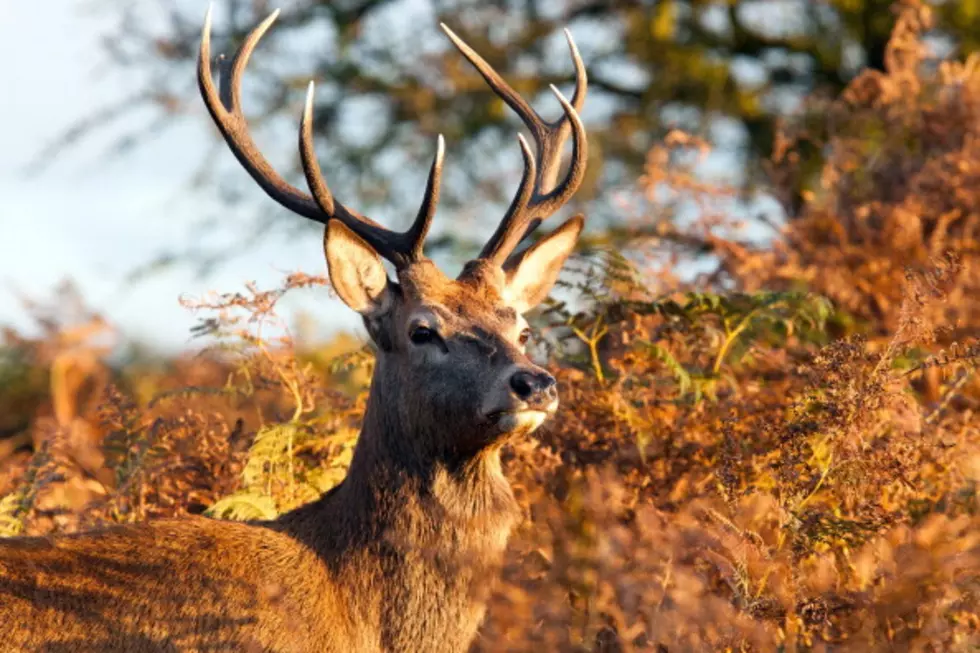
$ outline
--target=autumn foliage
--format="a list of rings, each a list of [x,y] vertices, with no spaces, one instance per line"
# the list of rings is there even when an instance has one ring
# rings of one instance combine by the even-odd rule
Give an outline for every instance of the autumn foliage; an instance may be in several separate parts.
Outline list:
[[[807,133],[805,117],[787,126],[769,165],[772,195],[800,186],[800,153],[818,142],[828,160],[799,206],[786,202],[787,221],[769,241],[740,239],[736,222],[724,212],[733,190],[702,183],[686,169],[704,147],[694,139],[677,133],[653,151],[638,189],[649,199],[629,249],[605,247],[597,237],[575,261],[561,297],[536,315],[539,351],[560,381],[562,406],[556,419],[506,453],[507,470],[527,517],[511,541],[507,562],[475,651],[972,650],[980,646],[980,431],[977,427],[980,297],[980,60],[934,61],[921,40],[932,16],[926,6],[905,2],[889,47],[886,72],[864,72],[826,110],[832,118],[823,133]],[[113,366],[105,362],[104,323],[80,310],[67,321],[33,307],[47,331],[34,340],[7,333],[0,355],[0,531],[5,535],[53,533],[191,512],[229,519],[268,518],[317,497],[342,479],[355,441],[372,365],[371,352],[345,338],[324,347],[299,347],[275,317],[276,300],[290,288],[327,284],[323,278],[294,274],[272,292],[255,289],[188,302],[202,314],[200,335],[213,344],[208,353],[162,362]],[[702,206],[700,221],[682,228],[656,219],[681,194]],[[691,279],[679,271],[708,256],[712,270]]]

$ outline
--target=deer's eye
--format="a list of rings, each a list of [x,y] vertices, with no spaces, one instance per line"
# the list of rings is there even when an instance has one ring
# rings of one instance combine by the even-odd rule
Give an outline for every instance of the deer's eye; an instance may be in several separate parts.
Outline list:
[[[520,334],[518,340],[522,346],[527,344],[530,340],[532,336],[532,331],[528,328],[524,328]]]
[[[412,343],[419,345],[429,344],[435,341],[438,337],[435,331],[428,327],[419,325],[413,328],[410,334],[410,339]]]

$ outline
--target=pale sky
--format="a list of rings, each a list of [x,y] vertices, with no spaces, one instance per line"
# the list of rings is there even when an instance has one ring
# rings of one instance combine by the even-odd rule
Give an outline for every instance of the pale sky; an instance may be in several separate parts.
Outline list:
[[[209,243],[233,242],[236,216],[247,225],[256,209],[277,207],[250,184],[248,202],[224,209],[218,205],[217,192],[205,190],[189,196],[186,181],[213,138],[209,119],[202,106],[187,120],[121,158],[105,155],[110,134],[85,141],[34,176],[25,170],[42,148],[75,120],[125,95],[135,81],[104,63],[98,40],[109,31],[109,24],[83,11],[78,0],[47,0],[43,2],[3,2],[0,9],[0,324],[26,329],[30,322],[11,289],[31,297],[46,298],[58,282],[70,277],[80,286],[89,305],[104,312],[128,336],[171,351],[186,346],[194,317],[177,304],[181,294],[196,296],[209,290],[238,291],[250,279],[264,288],[275,287],[287,272],[299,270],[314,274],[325,273],[320,234],[312,228],[285,237],[284,232],[270,233],[269,242],[229,260],[207,279],[196,279],[193,271],[183,267],[153,275],[133,285],[124,279],[133,268],[165,250],[179,250],[201,235],[190,228],[196,219],[220,208],[227,225],[208,235]],[[322,317],[325,324],[354,328],[359,320],[324,290],[301,291],[285,302],[286,314],[298,307]]]

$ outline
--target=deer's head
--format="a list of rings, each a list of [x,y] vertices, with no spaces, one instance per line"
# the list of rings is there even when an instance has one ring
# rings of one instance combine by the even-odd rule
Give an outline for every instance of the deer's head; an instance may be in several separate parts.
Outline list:
[[[301,215],[325,224],[325,250],[332,285],[342,301],[361,314],[379,353],[372,392],[383,393],[393,429],[425,435],[412,447],[471,454],[509,434],[532,432],[558,406],[555,378],[529,360],[524,349],[530,334],[523,315],[547,296],[581,231],[583,220],[577,215],[527,249],[514,253],[523,239],[571,198],[584,177],[587,156],[585,131],[578,115],[585,98],[587,81],[584,66],[570,35],[566,32],[576,74],[576,91],[570,103],[552,86],[565,114],[554,122],[545,121],[485,61],[446,27],[442,29],[493,89],[522,119],[536,144],[536,153],[518,136],[525,167],[519,189],[500,224],[477,258],[469,262],[455,280],[445,275],[423,253],[423,244],[438,202],[444,146],[440,135],[421,208],[409,230],[395,233],[333,199],[315,157],[312,134],[313,88],[311,83],[300,129],[300,153],[311,196],[288,184],[264,158],[249,135],[240,103],[240,80],[250,54],[276,17],[275,13],[251,33],[221,75],[220,89],[215,87],[210,67],[210,13],[204,29],[199,62],[199,83],[209,111],[235,156],[263,189],[280,204]],[[572,136],[572,158],[564,179],[556,184],[564,142]],[[381,259],[392,262],[397,276],[390,278]]]

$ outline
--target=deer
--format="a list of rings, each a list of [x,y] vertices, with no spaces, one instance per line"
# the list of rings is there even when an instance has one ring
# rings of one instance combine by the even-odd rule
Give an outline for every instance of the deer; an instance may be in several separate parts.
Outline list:
[[[377,355],[359,437],[346,478],[318,499],[266,522],[231,522],[195,515],[108,526],[92,532],[0,540],[0,651],[75,652],[245,651],[304,652],[454,652],[467,650],[475,639],[511,533],[522,514],[502,467],[501,448],[532,433],[558,409],[557,379],[530,359],[526,350],[531,333],[525,315],[547,297],[583,231],[584,218],[578,214],[521,250],[525,237],[569,202],[585,176],[588,144],[580,114],[588,88],[585,66],[569,31],[565,32],[574,67],[575,89],[571,101],[551,85],[563,113],[554,121],[545,120],[486,61],[444,24],[441,31],[529,130],[536,150],[519,134],[523,168],[519,186],[500,223],[480,251],[453,279],[422,252],[440,195],[445,145],[440,135],[419,210],[406,232],[392,231],[337,200],[327,186],[313,144],[314,90],[310,83],[299,128],[299,152],[309,194],[284,180],[252,140],[241,105],[240,82],[252,53],[279,13],[273,13],[246,36],[236,54],[212,77],[210,8],[204,20],[197,66],[199,89],[212,120],[234,156],[269,197],[290,211],[325,226],[324,249],[331,286],[342,302],[359,314]],[[571,136],[571,157],[563,169],[563,149]]]

